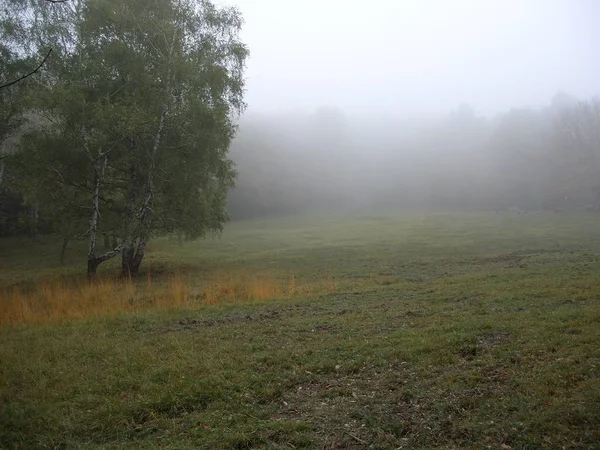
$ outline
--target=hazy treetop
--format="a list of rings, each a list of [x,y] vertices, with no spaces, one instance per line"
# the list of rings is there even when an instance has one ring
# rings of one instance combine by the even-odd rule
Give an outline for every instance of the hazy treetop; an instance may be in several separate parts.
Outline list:
[[[600,93],[600,60],[598,55],[600,3],[596,0],[371,0],[367,2],[354,0],[217,0],[219,4],[238,6],[246,20],[243,37],[251,50],[248,71],[247,99],[251,111],[273,111],[295,109],[310,109],[323,105],[333,105],[347,112],[375,112],[408,115],[446,112],[462,102],[470,103],[479,113],[490,114],[516,106],[538,106],[547,103],[554,93],[563,90],[583,98]]]

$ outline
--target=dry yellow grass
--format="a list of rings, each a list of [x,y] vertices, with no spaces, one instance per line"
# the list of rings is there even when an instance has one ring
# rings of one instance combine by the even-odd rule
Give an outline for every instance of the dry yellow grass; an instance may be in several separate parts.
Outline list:
[[[231,303],[245,301],[265,300],[279,298],[292,298],[295,294],[295,277],[292,276],[288,279],[277,279],[273,273],[253,274],[248,274],[233,272],[226,272],[213,275],[201,288],[201,291],[199,296],[204,304],[210,304]]]
[[[156,309],[167,309],[190,308],[208,305],[289,298],[335,292],[337,288],[334,279],[297,285],[295,275],[278,279],[273,272],[256,274],[230,272],[220,272],[213,275],[206,280],[192,283],[192,279],[177,274],[156,284],[149,276],[145,282],[107,278],[91,283],[81,279],[65,281],[52,280],[42,282],[30,288],[13,288],[0,291],[0,325],[13,324],[60,322],[111,316],[124,313]]]

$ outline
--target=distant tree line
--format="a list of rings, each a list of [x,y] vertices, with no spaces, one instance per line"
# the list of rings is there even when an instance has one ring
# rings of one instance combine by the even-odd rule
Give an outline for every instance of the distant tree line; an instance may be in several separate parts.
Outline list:
[[[87,273],[93,279],[100,263],[120,255],[123,275],[136,274],[143,260],[148,240],[153,236],[176,233],[189,238],[220,231],[228,216],[225,206],[226,192],[234,183],[235,171],[227,152],[236,130],[236,118],[243,109],[243,72],[248,51],[237,37],[243,21],[237,10],[217,7],[207,0],[162,0],[156,3],[145,0],[79,0],[57,1],[37,0],[1,0],[0,33],[0,136],[0,231],[3,236],[24,232],[35,236],[43,231],[62,235],[64,251],[72,240],[85,240],[88,246]]]
[[[578,100],[565,93],[558,93],[547,107],[514,109],[492,118],[481,118],[467,105],[462,105],[446,116],[425,120],[402,120],[384,116],[353,118],[331,108],[323,108],[311,114],[291,114],[287,116],[250,116],[243,119],[238,137],[232,144],[232,157],[240,174],[235,188],[229,197],[229,207],[235,219],[320,209],[377,206],[401,209],[428,208],[495,210],[525,210],[600,209],[600,99]]]

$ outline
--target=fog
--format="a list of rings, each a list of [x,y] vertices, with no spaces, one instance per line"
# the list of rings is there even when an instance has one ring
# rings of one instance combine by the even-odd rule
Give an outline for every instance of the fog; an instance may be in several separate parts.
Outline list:
[[[444,113],[465,101],[484,114],[496,113],[512,107],[540,106],[559,90],[564,89],[579,97],[586,97],[598,92],[600,65],[598,55],[600,4],[594,0],[374,0],[367,2],[346,0],[219,0],[221,4],[238,6],[246,21],[242,36],[251,51],[247,74],[247,99],[250,111],[277,111],[301,108],[307,110],[321,105],[336,106],[348,113],[381,112],[411,115],[418,113]]]
[[[600,155],[594,97],[600,93],[600,61],[598,55],[600,4],[594,0],[457,0],[450,2],[435,0],[408,1],[376,0],[369,2],[333,0],[219,0],[220,4],[239,7],[246,21],[242,36],[251,53],[247,68],[246,100],[248,107],[231,151],[239,173],[238,186],[229,199],[234,218],[315,208],[348,207],[383,204],[407,207],[498,208],[587,207],[598,202],[596,177],[589,163]],[[585,129],[572,125],[578,121],[593,123]],[[571,125],[579,134],[564,131]]]

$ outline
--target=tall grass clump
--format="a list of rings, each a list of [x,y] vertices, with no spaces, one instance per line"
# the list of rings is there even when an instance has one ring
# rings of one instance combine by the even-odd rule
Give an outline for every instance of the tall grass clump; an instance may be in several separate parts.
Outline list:
[[[149,280],[147,284],[137,283],[129,279],[107,278],[90,283],[85,280],[55,280],[43,281],[33,286],[8,288],[0,291],[0,324],[48,323],[97,318],[138,311],[161,308],[178,308],[185,307],[188,300],[188,290],[182,279],[174,277],[165,290],[156,291]]]
[[[289,299],[295,297],[334,293],[337,288],[334,280],[329,279],[298,284],[295,276],[278,277],[272,272],[256,274],[233,272],[217,272],[202,281],[176,274],[164,279],[153,279],[148,275],[145,281],[139,280],[112,278],[101,279],[91,283],[83,279],[46,280],[30,286],[0,289],[0,325],[12,324],[49,323],[114,316],[119,314],[158,309],[188,309],[202,306],[279,299]]]

